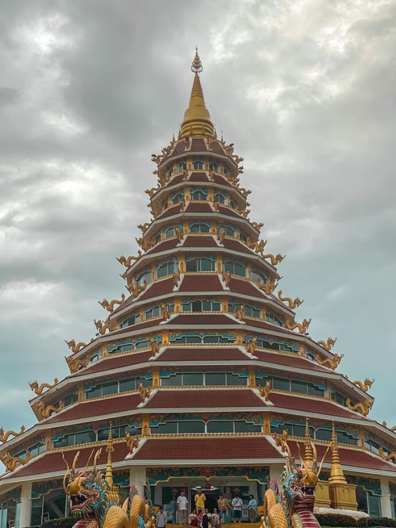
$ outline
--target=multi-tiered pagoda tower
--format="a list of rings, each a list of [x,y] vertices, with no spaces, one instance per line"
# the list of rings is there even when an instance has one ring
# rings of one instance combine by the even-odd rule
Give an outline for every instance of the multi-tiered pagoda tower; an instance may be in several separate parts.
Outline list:
[[[233,146],[218,138],[205,103],[199,75],[203,67],[197,53],[193,63],[194,80],[189,104],[178,136],[154,159],[158,184],[148,191],[152,219],[139,226],[143,234],[137,241],[140,247],[135,256],[120,257],[128,292],[111,301],[103,300],[104,321],[95,321],[98,334],[88,344],[69,342],[71,353],[67,360],[71,375],[52,384],[30,383],[35,395],[30,403],[38,422],[30,429],[1,434],[0,456],[7,470],[0,480],[0,526],[35,526],[47,518],[62,517],[68,512],[61,481],[66,467],[61,454],[70,462],[80,450],[79,466],[84,467],[94,446],[105,446],[111,425],[114,439],[113,470],[122,495],[133,482],[141,493],[148,492],[154,503],[172,508],[172,502],[181,487],[190,492],[197,484],[205,487],[210,508],[220,491],[230,498],[238,487],[244,498],[250,492],[260,499],[269,478],[279,478],[286,456],[276,442],[276,435],[288,430],[289,444],[298,458],[297,442],[309,434],[315,440],[320,458],[331,441],[333,452],[328,454],[324,468],[324,478],[317,490],[318,505],[356,508],[355,495],[359,506],[373,515],[393,516],[396,491],[396,433],[368,417],[374,399],[367,392],[371,381],[357,382],[336,371],[342,356],[331,351],[336,340],[316,341],[308,334],[309,321],[297,322],[295,310],[302,303],[276,288],[280,278],[277,268],[284,256],[267,254],[260,224],[249,219],[248,191],[240,185],[242,159],[235,154]],[[98,461],[105,467],[106,455]]]

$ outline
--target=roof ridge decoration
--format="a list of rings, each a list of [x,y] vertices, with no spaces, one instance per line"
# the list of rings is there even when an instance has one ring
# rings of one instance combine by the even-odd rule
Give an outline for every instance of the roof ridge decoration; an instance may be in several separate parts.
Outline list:
[[[203,70],[202,63],[198,54],[198,48],[196,48],[195,56],[192,64],[191,69],[194,74],[194,79],[188,108],[185,112],[182,124],[180,129],[179,138],[185,138],[191,136],[209,136],[214,137],[216,136],[215,131],[210,114],[206,107],[204,96],[199,75]]]

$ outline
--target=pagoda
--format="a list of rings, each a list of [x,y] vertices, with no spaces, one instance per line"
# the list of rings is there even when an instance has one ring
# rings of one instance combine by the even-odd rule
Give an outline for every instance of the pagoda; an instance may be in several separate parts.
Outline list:
[[[178,136],[157,155],[152,155],[158,184],[147,191],[151,218],[138,226],[142,232],[135,255],[119,257],[127,290],[113,300],[102,299],[103,320],[95,320],[96,336],[89,342],[68,341],[70,376],[50,383],[30,382],[34,395],[30,403],[37,420],[31,428],[14,431],[0,430],[0,457],[6,468],[0,479],[0,527],[13,526],[20,528],[41,525],[44,520],[68,516],[68,503],[62,485],[66,459],[71,462],[79,451],[78,465],[84,468],[93,449],[103,448],[97,466],[106,470],[106,444],[112,431],[112,483],[123,498],[132,483],[155,504],[163,504],[172,522],[175,496],[184,488],[191,507],[196,486],[204,487],[209,510],[215,506],[219,492],[230,499],[238,491],[245,501],[250,492],[261,502],[269,479],[279,480],[286,457],[276,439],[287,436],[292,455],[299,458],[299,444],[313,438],[320,458],[328,451],[317,491],[317,506],[366,510],[371,515],[393,517],[396,494],[396,435],[394,429],[368,418],[374,399],[368,392],[372,381],[353,381],[338,371],[342,354],[332,352],[336,339],[314,340],[309,333],[310,320],[299,321],[295,311],[303,301],[290,298],[278,286],[280,276],[277,268],[284,256],[268,254],[261,232],[263,225],[251,220],[248,199],[250,191],[241,185],[243,159],[234,152],[234,145],[219,139],[206,106],[200,79],[202,64],[197,51],[192,65],[193,83],[190,99]],[[245,506],[242,520],[248,520]]]

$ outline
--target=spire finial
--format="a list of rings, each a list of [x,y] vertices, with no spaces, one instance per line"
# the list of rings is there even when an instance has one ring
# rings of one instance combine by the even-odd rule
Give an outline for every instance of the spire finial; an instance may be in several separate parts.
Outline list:
[[[310,435],[309,424],[309,420],[310,419],[306,418],[305,435],[305,454],[304,458],[305,458],[304,462],[306,463],[308,462],[312,463],[313,462],[313,458],[312,441]]]
[[[188,108],[185,112],[183,121],[181,125],[179,137],[183,138],[191,136],[208,136],[215,137],[215,133],[209,112],[206,107],[202,88],[199,75],[203,70],[202,63],[198,53],[198,48],[196,48],[196,52],[192,64],[191,69],[194,74],[194,79],[189,104]]]
[[[198,53],[198,48],[196,45],[196,51],[195,55],[191,68],[192,72],[197,73],[201,73],[203,70],[203,68],[201,60]]]
[[[339,456],[337,434],[336,435],[335,425],[333,421],[332,426],[332,438],[331,442],[332,458],[330,474],[329,482],[332,483],[345,484],[346,482],[345,476],[344,476]]]
[[[114,482],[113,483],[112,462],[112,454],[114,451],[113,443],[112,428],[112,422],[110,422],[110,426],[107,444],[106,451],[108,455],[107,460],[106,472],[105,479],[109,489],[112,489]]]

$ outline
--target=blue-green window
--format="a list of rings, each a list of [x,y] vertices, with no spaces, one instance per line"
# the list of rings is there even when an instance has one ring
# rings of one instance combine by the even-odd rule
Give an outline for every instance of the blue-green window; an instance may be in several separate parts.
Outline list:
[[[265,320],[270,323],[278,326],[283,327],[285,326],[284,319],[283,317],[275,313],[268,311],[267,311],[265,316]]]
[[[65,407],[69,406],[74,403],[78,400],[78,396],[77,392],[70,394],[63,399],[63,406]]]
[[[299,353],[299,346],[300,345],[288,342],[284,342],[269,338],[260,336],[257,336],[257,346],[259,347],[288,352]]]
[[[231,260],[223,260],[223,268],[225,272],[229,272],[233,275],[242,276],[242,277],[246,277],[247,271],[247,264],[244,262],[237,261]]]
[[[136,285],[141,286],[143,286],[146,281],[147,283],[151,282],[152,278],[151,268],[148,268],[140,272],[135,275],[135,281]]]
[[[204,164],[203,161],[199,160],[195,160],[194,162],[193,160],[193,169],[198,170],[202,170],[204,168]]]
[[[219,166],[217,162],[211,162],[209,165],[210,170],[216,172],[220,171],[219,170]]]
[[[141,320],[140,312],[136,312],[120,323],[120,328],[123,328],[139,323]]]
[[[172,204],[176,204],[182,202],[184,199],[184,191],[180,191],[176,193],[172,193],[171,198]]]
[[[157,306],[152,306],[148,308],[145,312],[145,318],[148,319],[152,319],[160,316],[161,314],[161,309],[160,305],[155,305]],[[174,303],[166,303],[168,304],[164,304],[165,309],[169,311],[170,312],[174,312]]]
[[[178,172],[181,172],[187,170],[187,164],[185,160],[181,160],[178,164],[177,166]]]
[[[157,265],[157,278],[159,278],[170,275],[178,271],[178,262],[177,258],[172,260],[162,262]]]
[[[239,236],[241,241],[244,243],[247,243],[247,237],[246,233],[245,233],[241,231]]]
[[[173,225],[175,226],[170,226],[165,228],[164,230],[166,239],[171,238],[176,236],[176,231],[177,229],[180,233],[182,230],[182,226],[180,225]]]
[[[182,302],[182,312],[217,312],[221,310],[221,303],[220,299],[207,299],[201,300],[187,300]]]
[[[218,227],[218,231],[223,233],[227,236],[234,237],[235,235],[236,230],[235,226],[227,224],[219,224]]]
[[[190,256],[192,255],[186,257],[186,271],[189,272],[215,272],[215,266],[216,260],[214,256],[204,256],[200,257],[196,256]]]
[[[164,373],[161,377],[161,382],[162,386],[212,386],[216,385],[225,386],[247,386],[247,375],[242,373],[240,374],[233,372],[220,372],[216,371],[214,372],[180,372]]]
[[[268,279],[268,275],[256,269],[252,269],[252,281],[256,283],[258,282],[262,283],[262,282],[266,283]]]
[[[84,389],[86,399],[91,399],[106,396],[113,394],[121,393],[130,391],[137,390],[139,383],[141,383],[145,386],[150,386],[152,383],[152,377],[150,376],[148,377],[130,377],[117,380],[108,381],[103,383],[97,384],[88,388]]]
[[[208,192],[208,190],[203,188],[190,188],[190,200],[193,201],[203,201],[207,200]]]
[[[172,176],[173,174],[173,169],[174,168],[170,167],[167,172],[168,176]]]
[[[226,194],[223,193],[219,191],[216,191],[214,194],[214,202],[224,204],[226,203],[226,198],[227,200]]]
[[[198,222],[190,222],[189,225],[189,231],[192,233],[209,233],[210,231],[210,223]]]

